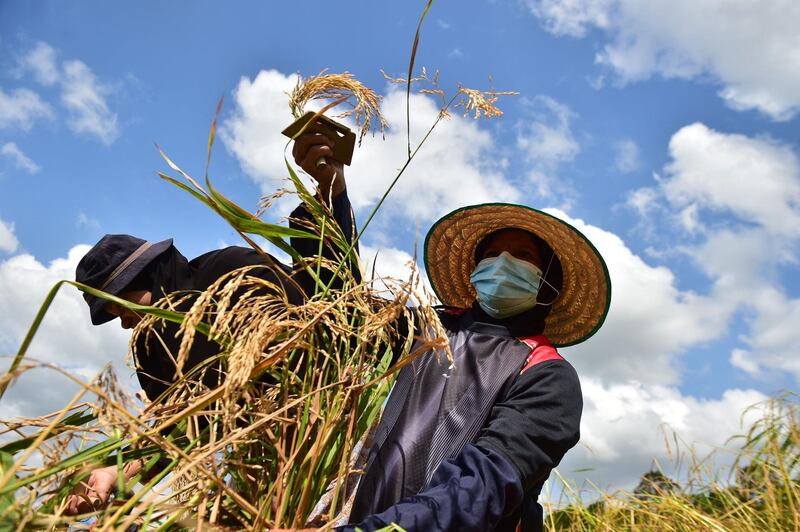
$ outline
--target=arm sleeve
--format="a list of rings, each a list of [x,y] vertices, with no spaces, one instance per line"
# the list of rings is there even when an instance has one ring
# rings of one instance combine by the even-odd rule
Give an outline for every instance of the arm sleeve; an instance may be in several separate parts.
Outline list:
[[[409,532],[443,531],[450,530],[491,530],[504,514],[507,507],[514,508],[521,502],[523,493],[515,468],[496,452],[488,449],[482,449],[469,444],[453,459],[445,461],[435,471],[428,488],[417,495],[403,500],[379,514],[369,516],[360,523],[346,525],[335,530],[353,532],[359,529],[365,532],[374,531],[394,523]]]
[[[379,514],[367,517],[363,522],[340,529],[350,531],[359,528],[369,532],[394,522],[409,531],[444,530],[491,530],[501,518],[514,512],[523,499],[523,495],[547,478],[566,452],[578,442],[582,398],[577,374],[566,361],[547,361],[533,367],[517,378],[508,391],[493,407],[488,421],[473,445],[467,445],[455,458],[443,462],[437,469],[428,486],[417,495],[403,500]]]
[[[344,191],[332,199],[331,209],[334,219],[338,224],[348,243],[352,243],[356,233],[356,225],[351,205],[346,191]],[[304,238],[291,238],[291,245],[302,257],[307,258],[317,257],[319,251],[319,240]],[[290,214],[290,227],[303,230],[305,228],[302,222],[314,222],[313,216],[307,209],[305,204],[301,204]],[[313,294],[315,285],[311,277],[303,269],[298,269],[294,277],[308,294]],[[342,253],[326,242],[322,250],[322,257],[337,262]],[[360,282],[361,278],[360,271],[353,261],[348,260],[348,265],[353,276]],[[333,272],[323,270],[320,275],[321,279],[326,283],[330,282]],[[353,250],[358,253],[358,244]],[[337,288],[337,282],[332,285]]]
[[[517,378],[503,399],[494,405],[488,422],[481,431],[475,445],[494,450],[506,458],[517,470],[525,492],[547,479],[553,467],[557,466],[564,454],[578,442],[580,435],[580,420],[583,403],[578,376],[570,364],[563,360],[555,360],[541,363],[529,369]]]

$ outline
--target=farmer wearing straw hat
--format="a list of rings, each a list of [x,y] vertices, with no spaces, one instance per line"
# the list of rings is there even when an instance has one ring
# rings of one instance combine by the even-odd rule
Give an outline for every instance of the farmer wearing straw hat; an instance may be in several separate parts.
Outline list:
[[[176,291],[204,291],[226,273],[246,266],[263,266],[249,272],[270,283],[283,286],[289,303],[300,304],[307,293],[313,293],[313,282],[306,274],[280,262],[273,257],[264,257],[252,249],[233,246],[205,254],[188,261],[173,244],[171,239],[153,243],[128,235],[105,235],[80,261],[76,270],[76,281],[137,304],[150,305]],[[345,236],[353,236],[355,223],[347,194],[342,164],[331,157],[333,142],[321,133],[306,133],[296,140],[293,149],[294,160],[318,182],[318,198],[326,202],[330,199],[330,207]],[[175,358],[180,348],[180,339],[176,338],[177,324],[165,323],[157,335],[140,336],[137,343],[137,377],[149,400],[156,400],[175,381],[177,371]],[[66,514],[89,512],[106,503],[117,481],[117,466],[93,470],[88,480],[67,501]],[[84,298],[89,306],[92,324],[99,325],[119,317],[121,326],[126,329],[134,328],[142,319],[141,315],[125,307],[85,293]],[[182,368],[184,373],[220,351],[218,345],[199,334],[194,340],[187,360]],[[313,257],[319,253],[319,243],[313,240],[292,238],[292,246],[302,257]],[[291,225],[299,228],[303,222],[313,222],[313,216],[301,205],[290,215]],[[137,459],[125,465],[124,471],[128,480],[137,474],[143,465]],[[206,371],[203,381],[208,386],[213,386],[220,380],[218,371]],[[330,249],[323,249],[323,256],[330,256]],[[331,272],[322,271],[323,281]]]
[[[542,530],[543,510],[536,500],[552,469],[578,441],[582,399],[577,373],[555,348],[577,344],[592,336],[603,323],[610,303],[610,282],[605,262],[589,240],[572,226],[543,212],[519,205],[487,204],[458,209],[436,222],[425,239],[425,262],[431,285],[444,305],[438,315],[449,336],[453,365],[441,353],[429,352],[402,368],[384,411],[350,514],[350,524],[340,530],[374,530],[395,522],[407,531],[456,530]]]

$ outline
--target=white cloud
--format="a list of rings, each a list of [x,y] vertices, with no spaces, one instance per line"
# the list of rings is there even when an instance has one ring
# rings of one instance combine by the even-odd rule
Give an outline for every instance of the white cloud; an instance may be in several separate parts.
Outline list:
[[[0,128],[13,127],[18,127],[26,131],[30,130],[33,124],[37,119],[44,118],[49,118],[53,115],[50,106],[41,99],[38,94],[28,89],[21,88],[15,90],[9,94],[5,93],[0,87]]]
[[[570,191],[556,179],[559,166],[574,159],[581,149],[571,129],[571,123],[576,115],[565,105],[548,96],[540,96],[532,100],[529,107],[530,117],[518,124],[517,145],[523,158],[531,168],[527,177],[536,185],[539,195],[550,196],[557,192],[568,195]]]
[[[791,299],[779,290],[772,288],[763,288],[753,295],[753,305],[758,312],[752,324],[752,334],[745,340],[746,345],[731,352],[731,363],[738,368],[757,377],[768,378],[776,374],[791,374],[796,382],[800,382],[800,360],[797,355],[800,350],[800,330],[797,325],[800,321],[800,299]]]
[[[608,261],[614,286],[614,296],[607,324],[587,346],[571,348],[581,372],[613,382],[640,377],[645,383],[674,386],[679,380],[678,365],[679,356],[699,343],[716,339],[726,332],[728,319],[735,306],[735,301],[679,289],[673,273],[665,267],[653,267],[632,252],[618,236],[561,213],[555,213],[576,225],[592,239]],[[486,166],[481,159],[492,160],[494,143],[489,133],[478,128],[474,121],[456,117],[443,123],[389,198],[389,216],[430,220],[454,208],[495,198],[513,200],[517,193],[504,177],[502,166]],[[223,138],[244,169],[267,189],[276,188],[270,178],[280,178],[286,171],[280,154],[286,142],[278,132],[291,121],[284,92],[294,86],[295,78],[275,71],[263,71],[254,80],[242,79],[235,93],[236,109],[223,126]],[[377,137],[367,137],[362,148],[355,153],[353,167],[347,170],[350,197],[356,208],[363,212],[383,193],[393,173],[404,161],[405,136],[402,130],[388,132],[386,142]],[[541,97],[534,102],[539,105],[540,119],[522,131],[520,143],[530,159],[545,168],[554,168],[575,156],[579,148],[569,128],[573,115],[568,108],[549,98]],[[439,110],[431,98],[416,95],[412,101],[412,134],[419,139]],[[403,91],[390,90],[382,106],[390,124],[404,124],[405,104]],[[400,262],[400,255],[394,255],[389,262]],[[655,189],[648,202],[655,201]]]
[[[800,108],[800,40],[797,30],[800,19],[800,3],[784,0],[764,0],[757,2],[732,2],[721,0],[656,0],[645,2],[634,0],[527,0],[532,12],[541,19],[548,30],[557,35],[583,36],[593,27],[605,32],[607,42],[597,56],[596,61],[611,68],[624,81],[642,80],[656,74],[669,78],[703,79],[710,76],[721,84],[720,96],[734,109],[756,109],[777,120],[790,119]]]
[[[60,74],[56,59],[56,50],[45,42],[40,42],[19,60],[21,70],[31,72],[39,83],[49,87],[58,81]]]
[[[735,307],[733,302],[713,299],[707,296],[679,289],[674,274],[664,266],[654,267],[632,252],[617,235],[570,217],[561,211],[549,210],[551,214],[568,222],[589,238],[605,259],[610,273],[613,295],[607,319],[602,328],[587,343],[563,349],[564,354],[576,367],[581,375],[587,375],[608,382],[620,382],[634,379],[646,384],[675,385],[680,381],[679,368],[679,357],[692,347],[717,338],[726,332],[728,318]]]
[[[366,271],[368,275],[372,273],[374,268],[376,277],[384,277],[402,280],[408,280],[412,271],[409,265],[414,263],[414,257],[405,251],[386,246],[382,246],[376,247],[364,245],[360,245],[360,255]]]
[[[726,316],[735,311],[743,311],[745,327],[736,333],[740,343],[730,353],[730,363],[750,375],[767,379],[776,372],[788,373],[800,383],[800,366],[795,355],[800,347],[800,334],[796,326],[800,311],[800,300],[788,296],[774,272],[782,266],[797,267],[800,244],[800,158],[791,146],[770,139],[718,132],[698,123],[682,128],[674,134],[670,142],[671,160],[665,167],[663,176],[657,178],[657,185],[636,192],[646,198],[647,208],[641,210],[653,222],[665,216],[649,216],[650,212],[666,213],[701,239],[697,243],[679,246],[711,280],[711,290],[707,297]],[[628,204],[637,205],[631,198]]]
[[[136,387],[134,371],[123,367],[129,334],[113,322],[97,327],[91,325],[87,306],[77,289],[70,286],[62,286],[29,349],[29,356],[40,361],[54,363],[64,368],[86,375],[99,371],[108,361],[113,361],[124,384]],[[88,251],[89,246],[82,245],[73,247],[65,258],[58,258],[44,265],[29,254],[17,255],[0,262],[0,328],[0,353],[8,355],[16,352],[48,292],[57,281],[64,279],[74,279],[75,268],[79,260]],[[25,415],[41,414],[54,407],[64,405],[74,391],[63,378],[38,369],[34,376],[23,375],[9,390],[3,401],[5,408],[15,409]],[[47,374],[58,385],[48,384]]]
[[[63,105],[71,112],[67,123],[71,129],[78,133],[92,135],[105,144],[110,144],[119,136],[119,129],[117,123],[117,114],[110,110],[106,101],[106,97],[111,91],[110,87],[100,82],[86,64],[77,60],[73,60],[64,63],[64,74],[61,98]]]
[[[451,119],[442,121],[400,180],[382,211],[384,216],[400,215],[405,219],[431,220],[457,207],[487,201],[514,201],[519,194],[502,174],[502,161],[497,161],[496,148],[490,134],[478,127],[474,120],[455,115]],[[282,151],[288,140],[279,133],[293,120],[288,109],[286,92],[296,83],[296,77],[271,70],[260,72],[253,81],[243,77],[234,93],[236,108],[221,128],[221,136],[227,147],[239,161],[245,171],[268,192],[281,185],[277,180],[287,175]],[[352,166],[346,169],[350,199],[357,210],[363,210],[373,206],[384,192],[406,159],[405,92],[391,87],[383,102],[382,109],[390,125],[398,125],[398,129],[388,129],[384,140],[378,135],[365,137],[362,146],[355,151]],[[438,107],[434,99],[423,95],[412,95],[412,145],[419,140],[438,116]]]
[[[610,8],[613,4],[613,0],[525,0],[526,4],[536,16],[543,20],[547,30],[556,35],[568,35],[574,37],[583,37],[590,26],[605,28],[609,26]]]
[[[293,74],[286,76],[275,70],[261,70],[253,81],[243,76],[234,92],[235,108],[231,116],[225,120],[220,130],[221,137],[226,146],[241,164],[244,171],[262,185],[263,190],[272,192],[278,180],[289,176],[283,158],[283,149],[288,140],[280,132],[293,121],[288,105],[288,93],[297,82],[297,76]],[[293,163],[290,149],[286,154],[288,159]]]
[[[710,211],[733,213],[742,220],[760,225],[772,233],[800,236],[800,160],[790,147],[768,138],[753,138],[742,135],[719,133],[699,122],[679,129],[670,140],[671,163],[665,168],[666,174],[662,188],[673,205],[683,209],[697,203]]]
[[[638,145],[632,140],[628,139],[624,139],[614,143],[615,157],[615,166],[620,172],[627,173],[636,171],[641,165],[639,150]]]
[[[632,208],[641,216],[646,216],[653,208],[658,196],[657,190],[649,187],[643,187],[629,193],[626,201],[626,205]]]
[[[676,450],[667,448],[674,432],[681,444],[692,447],[700,458],[725,445],[731,436],[742,433],[758,416],[758,409],[752,409],[745,413],[745,409],[766,399],[764,395],[754,390],[729,389],[718,399],[699,399],[681,394],[676,388],[654,385],[645,385],[635,380],[606,384],[594,378],[583,377],[582,384],[584,399],[584,413],[581,426],[581,441],[576,449],[567,454],[563,464],[559,468],[563,476],[572,477],[571,470],[587,468],[591,470],[580,475],[592,480],[600,489],[625,487],[632,490],[640,476],[659,463],[668,475],[674,473]],[[731,459],[723,455],[718,459]]]
[[[28,173],[35,174],[40,170],[40,167],[32,160],[13,142],[9,142],[4,144],[0,150],[0,154],[10,158],[17,168],[27,171]]]
[[[774,251],[780,248],[780,240],[759,228],[739,229],[722,228],[707,232],[702,243],[692,247],[687,247],[686,251],[708,277],[714,280],[718,288],[736,293],[740,303],[744,303],[759,289],[764,281],[762,269],[766,263],[781,262],[782,256]]]
[[[12,253],[18,248],[18,241],[14,232],[14,223],[6,222],[0,219],[0,251]]]
[[[90,68],[81,60],[71,60],[58,63],[56,50],[47,43],[40,42],[19,59],[19,74],[31,73],[36,81],[45,86],[59,86],[61,103],[68,112],[66,122],[69,128],[75,132],[95,137],[108,146],[119,136],[118,117],[109,107],[106,97],[114,91],[111,85],[101,82]],[[50,108],[42,102],[38,95],[26,89],[18,89],[12,97],[7,97],[0,89],[0,128],[4,125],[3,115],[7,115],[6,122],[19,124],[28,130],[35,116],[51,116]]]
[[[413,256],[407,252],[390,246],[370,246],[361,244],[360,249],[360,257],[367,277],[371,277],[373,273],[375,279],[390,279],[394,281],[406,282],[412,278],[412,265],[415,269],[416,281],[413,287],[417,290],[425,290],[431,297],[435,297],[429,283],[421,260],[415,261]],[[385,285],[379,282],[374,285],[377,290],[382,290]],[[396,287],[396,282],[391,284]]]
[[[430,221],[458,207],[490,201],[515,201],[519,196],[518,190],[503,176],[503,161],[498,159],[496,146],[490,134],[479,127],[474,119],[456,115],[441,122],[401,178],[389,198],[387,209],[391,215],[401,216],[407,220]],[[392,87],[384,101],[383,110],[390,125],[400,126],[387,132],[385,142],[378,136],[365,138],[362,148],[356,156],[348,181],[352,186],[351,198],[357,208],[371,208],[385,191],[405,160],[406,148],[405,115],[405,93]],[[438,115],[439,109],[434,99],[421,95],[412,95],[411,102],[412,147],[417,144]]]

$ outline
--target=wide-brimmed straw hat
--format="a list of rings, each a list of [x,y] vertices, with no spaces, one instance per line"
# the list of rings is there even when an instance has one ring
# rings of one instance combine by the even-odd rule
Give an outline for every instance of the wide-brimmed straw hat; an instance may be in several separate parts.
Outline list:
[[[543,240],[551,247],[563,268],[563,285],[545,321],[544,333],[555,346],[565,346],[577,344],[592,336],[605,320],[610,304],[611,284],[607,267],[600,253],[582,233],[567,223],[546,213],[526,206],[501,203],[488,203],[457,209],[436,222],[425,238],[425,265],[433,290],[444,305],[463,308],[471,307],[477,294],[470,281],[470,276],[476,265],[474,256],[476,247],[484,237],[500,229],[513,228],[529,231]]]
[[[81,260],[76,269],[76,281],[116,296],[121,292],[157,257],[171,246],[173,241],[170,239],[155,243],[148,242],[142,239],[128,235],[105,235]],[[92,324],[99,325],[116,318],[105,310],[106,300],[84,293],[84,298],[89,306]]]

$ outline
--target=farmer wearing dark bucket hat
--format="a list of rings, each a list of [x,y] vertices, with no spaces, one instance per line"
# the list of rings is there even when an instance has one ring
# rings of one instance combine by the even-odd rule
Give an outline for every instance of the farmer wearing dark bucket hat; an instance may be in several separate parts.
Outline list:
[[[153,277],[152,273],[140,276],[153,262],[173,247],[172,239],[153,243],[128,235],[105,235],[81,260],[76,270],[76,281],[96,288],[109,294],[118,296],[123,292],[148,290],[153,286],[148,281]],[[100,325],[112,320],[117,316],[109,312],[107,301],[84,292],[84,297],[90,308],[90,316],[93,325]]]
[[[495,203],[464,207],[436,221],[425,240],[425,266],[432,286],[444,306],[438,309],[439,318],[448,335],[454,365],[439,353],[429,351],[401,369],[377,429],[349,515],[349,523],[338,530],[375,530],[394,522],[407,531],[459,530],[543,530],[543,510],[536,500],[552,469],[578,441],[582,399],[577,373],[555,348],[577,344],[591,337],[603,323],[610,304],[610,282],[605,262],[590,241],[574,227],[550,215],[524,206]]]
[[[76,281],[131,302],[144,305],[150,305],[175,292],[198,293],[205,290],[227,273],[243,267],[253,267],[247,274],[265,279],[265,286],[282,286],[289,304],[300,304],[315,285],[304,271],[282,263],[273,257],[265,257],[252,249],[234,246],[210,252],[190,260],[181,254],[170,239],[152,243],[131,235],[104,235],[80,261],[76,270]],[[345,237],[355,235],[355,223],[347,194],[342,164],[330,157],[332,142],[321,134],[304,134],[295,141],[293,151],[295,161],[318,182],[318,197],[324,202],[330,201],[330,208]],[[158,334],[139,335],[135,348],[137,377],[147,397],[153,401],[166,392],[176,378],[177,369],[175,357],[180,347],[177,324],[161,323],[156,326]],[[93,510],[106,503],[117,481],[117,466],[95,469],[88,479],[67,501],[66,514],[74,514]],[[93,325],[99,325],[119,317],[123,328],[131,329],[143,318],[139,314],[113,302],[84,293]],[[202,335],[196,335],[182,370],[186,372],[219,352],[219,346]],[[301,257],[314,257],[319,254],[319,242],[312,239],[292,239],[291,245]],[[303,204],[290,214],[290,226],[304,229],[315,220]],[[203,373],[202,383],[210,387],[216,386],[221,376],[217,365],[213,365]],[[141,461],[134,460],[124,465],[125,478],[132,478],[142,469]],[[324,245],[322,256],[333,259],[332,250]],[[322,272],[319,276],[324,280],[332,278],[332,272]],[[192,301],[186,301],[178,309],[187,311]],[[322,157],[326,164],[319,163]]]
[[[283,286],[290,302],[296,304],[302,302],[302,296],[290,280],[292,269],[274,259],[268,265],[265,258],[252,249],[234,246],[207,253],[188,261],[173,244],[171,238],[154,244],[129,235],[105,235],[80,261],[76,270],[76,281],[137,304],[150,305],[173,293],[199,292],[205,290],[225,274],[242,267],[257,266],[251,273],[273,284]],[[160,323],[158,327],[160,340],[148,335],[142,335],[137,339],[136,354],[137,376],[149,400],[156,400],[174,380],[177,370],[174,356],[179,350],[178,325],[170,323]],[[84,292],[84,298],[89,306],[92,324],[99,325],[119,317],[122,328],[131,329],[141,321],[141,315],[121,305]],[[193,343],[184,371],[190,369],[219,351],[218,345],[199,334]],[[220,379],[217,371],[206,371],[204,381],[207,386],[212,386]],[[301,219],[306,212],[298,208],[293,214]],[[349,205],[341,205],[336,210],[349,211]],[[182,304],[179,310],[188,310],[189,301]]]

